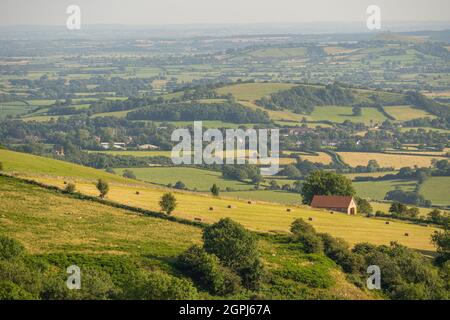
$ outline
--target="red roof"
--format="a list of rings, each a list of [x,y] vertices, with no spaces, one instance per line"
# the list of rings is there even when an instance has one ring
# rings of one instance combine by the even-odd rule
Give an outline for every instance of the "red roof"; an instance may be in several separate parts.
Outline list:
[[[315,195],[312,201],[311,206],[317,208],[343,208],[347,209],[350,205],[351,202],[353,198],[352,196],[333,196]]]

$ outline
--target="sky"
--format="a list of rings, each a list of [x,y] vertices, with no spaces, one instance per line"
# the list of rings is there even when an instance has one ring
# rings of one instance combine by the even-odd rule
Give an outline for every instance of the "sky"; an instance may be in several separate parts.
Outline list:
[[[378,5],[381,9],[381,19],[387,21],[445,21],[450,22],[450,0],[444,0],[68,0],[0,0],[0,25],[65,25],[67,19],[66,8],[70,5],[78,5],[81,10],[82,24],[160,25],[171,24],[222,24],[231,23],[235,24],[270,23],[290,23],[358,21],[365,21],[367,17],[366,10],[369,5]]]

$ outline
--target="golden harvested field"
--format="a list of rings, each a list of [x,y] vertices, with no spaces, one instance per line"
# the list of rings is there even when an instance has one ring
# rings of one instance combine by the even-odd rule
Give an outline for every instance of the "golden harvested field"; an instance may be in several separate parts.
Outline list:
[[[318,152],[318,154],[317,156],[313,155],[301,155],[300,158],[302,160],[308,160],[312,162],[316,162],[325,164],[329,164],[332,163],[332,159],[330,155],[326,153],[322,152]]]
[[[416,165],[420,167],[427,167],[431,166],[432,159],[436,159],[441,160],[447,158],[441,157],[420,156],[406,155],[385,154],[379,153],[355,152],[337,152],[342,158],[344,162],[348,164],[353,167],[360,165],[366,166],[369,160],[376,160],[380,166],[385,167],[392,167],[396,169],[399,169],[406,166],[412,167]]]
[[[207,223],[213,223],[224,217],[229,217],[244,225],[248,229],[261,232],[289,232],[290,224],[297,218],[302,218],[306,220],[311,216],[314,220],[309,222],[320,232],[326,232],[344,239],[353,245],[359,242],[368,242],[376,244],[389,244],[392,240],[413,248],[427,250],[435,250],[429,239],[435,229],[397,221],[387,225],[381,220],[335,213],[333,215],[328,212],[304,206],[289,206],[260,202],[249,204],[245,201],[222,198],[214,198],[210,196],[147,186],[137,185],[136,186],[111,183],[107,199],[120,203],[151,210],[159,211],[158,203],[161,196],[168,191],[173,192],[179,204],[173,215],[192,220],[198,218]],[[98,195],[94,182],[80,181],[74,179],[77,189],[84,194],[93,195]],[[31,176],[27,177],[48,184],[64,187],[61,178]],[[409,238],[404,236],[405,232],[410,234]],[[291,208],[292,212],[288,213],[286,208]],[[136,195],[137,190],[140,194]],[[230,204],[232,208],[228,208]],[[211,206],[213,210],[209,210]]]

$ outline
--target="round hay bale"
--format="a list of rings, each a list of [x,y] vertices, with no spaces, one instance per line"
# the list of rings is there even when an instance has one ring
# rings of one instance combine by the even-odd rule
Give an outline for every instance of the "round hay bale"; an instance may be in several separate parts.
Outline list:
[[[391,223],[388,221],[386,221],[385,224],[388,225]]]
[[[403,234],[407,237],[409,236],[409,233],[407,233]]]
[[[309,221],[313,221],[313,218],[311,217],[308,218]]]
[[[212,211],[215,209],[213,207],[209,207],[209,210]]]
[[[293,211],[289,208],[285,211],[289,212]]]
[[[334,214],[334,212],[332,211],[330,211],[330,214]]]
[[[234,207],[232,205],[228,205],[227,208],[232,209]]]
[[[136,191],[135,194],[138,195],[141,193],[138,191]]]
[[[203,220],[200,218],[194,218],[195,221],[197,221],[201,222]]]
[[[246,203],[251,204],[252,204],[252,201],[249,201]]]

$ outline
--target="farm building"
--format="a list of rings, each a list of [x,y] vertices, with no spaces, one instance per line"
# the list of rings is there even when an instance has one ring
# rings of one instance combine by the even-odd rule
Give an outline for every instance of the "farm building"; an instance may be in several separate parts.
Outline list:
[[[352,196],[333,196],[315,195],[310,205],[315,208],[319,208],[342,212],[346,213],[350,215],[357,215],[357,208],[356,203]]]

